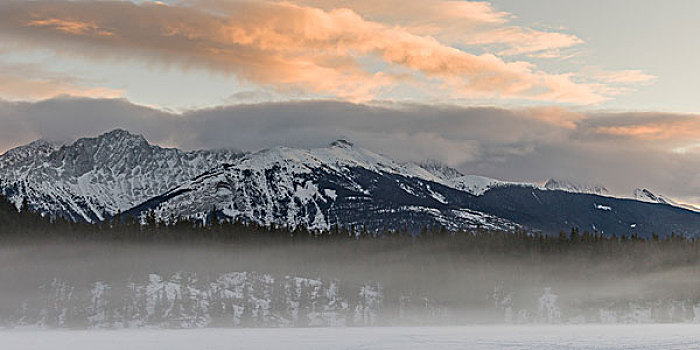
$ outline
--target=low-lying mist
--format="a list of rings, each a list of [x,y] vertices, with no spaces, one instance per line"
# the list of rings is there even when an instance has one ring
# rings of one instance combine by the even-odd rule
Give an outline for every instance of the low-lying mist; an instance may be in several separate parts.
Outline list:
[[[502,233],[476,235],[465,233],[421,237],[345,239],[271,239],[238,242],[206,241],[149,242],[64,240],[5,243],[0,249],[0,322],[7,327],[25,326],[83,328],[165,327],[170,328],[214,327],[275,327],[420,325],[516,323],[587,323],[700,322],[700,250],[697,242],[682,239],[652,240],[573,240],[569,238],[530,238]]]

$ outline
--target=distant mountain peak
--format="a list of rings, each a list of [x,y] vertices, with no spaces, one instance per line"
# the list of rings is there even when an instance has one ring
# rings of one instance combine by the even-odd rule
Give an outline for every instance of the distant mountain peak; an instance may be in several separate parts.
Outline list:
[[[23,146],[19,146],[9,150],[0,156],[0,167],[15,167],[24,165],[25,166],[35,162],[41,161],[60,148],[58,144],[47,141],[43,139],[39,139]]]
[[[26,145],[25,147],[40,148],[52,147],[56,147],[59,145],[55,143],[42,138],[34,141]]]
[[[664,196],[655,194],[649,190],[645,188],[638,188],[633,191],[634,198],[641,201],[657,203],[675,205],[677,204],[674,201],[669,199]]]
[[[652,192],[651,190],[644,188],[638,188],[633,191],[633,199],[644,202],[653,203],[665,204],[693,211],[700,212],[700,208],[687,204],[679,203],[668,197],[664,195]]]
[[[158,147],[152,145],[141,135],[132,133],[122,129],[116,129],[94,137],[89,137],[81,138],[69,145],[63,146],[54,156],[62,158],[67,156],[73,158],[78,154],[84,158],[92,158],[96,159],[102,157],[113,159],[127,157],[127,158],[135,156],[135,152],[142,152],[148,149]]]
[[[330,147],[345,148],[350,148],[354,147],[354,144],[346,140],[342,139],[337,139],[339,140],[333,141],[330,145]]]
[[[59,148],[58,144],[48,141],[44,139],[37,139],[31,143],[13,148],[7,151],[4,155],[10,155],[15,154],[24,153],[28,151],[46,153],[50,153],[54,151]]]
[[[131,142],[140,143],[144,143],[148,144],[148,143],[144,136],[139,134],[132,133],[126,130],[118,128],[105,133],[100,135],[94,139],[103,140],[107,140],[111,141],[120,140]]]
[[[582,193],[602,195],[606,195],[610,192],[605,186],[598,184],[592,184],[580,183],[569,180],[557,179],[550,179],[545,183],[544,187],[549,190],[559,190],[576,193]]]
[[[449,180],[464,176],[464,174],[458,170],[449,166],[442,162],[435,160],[428,160],[417,163],[417,165],[424,169],[433,175],[441,179],[445,180]]]
[[[106,132],[101,135],[108,136],[120,136],[124,137],[131,136],[139,136],[139,135],[122,128],[116,128],[114,129]]]

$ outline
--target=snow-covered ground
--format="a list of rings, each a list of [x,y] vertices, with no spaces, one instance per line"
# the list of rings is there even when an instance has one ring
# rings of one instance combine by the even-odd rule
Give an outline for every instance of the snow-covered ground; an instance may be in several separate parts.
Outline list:
[[[48,331],[18,330],[0,331],[0,345],[2,349],[24,350],[51,349],[90,350],[94,349],[109,350],[116,349],[145,350],[163,349],[174,350],[206,349],[210,350],[227,349],[283,349],[287,350],[334,349],[354,350],[359,349],[518,349],[672,349],[678,350],[700,349],[700,324],[671,324],[657,325],[640,325],[489,326],[441,327],[345,328],[259,329],[146,330],[112,331]]]

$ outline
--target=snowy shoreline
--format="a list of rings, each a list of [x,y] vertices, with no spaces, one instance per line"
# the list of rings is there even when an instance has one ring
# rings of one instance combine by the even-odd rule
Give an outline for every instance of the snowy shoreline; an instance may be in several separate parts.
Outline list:
[[[272,329],[208,329],[186,330],[79,330],[55,330],[35,331],[28,329],[0,330],[0,342],[3,348],[21,350],[60,349],[80,350],[85,349],[173,349],[290,349],[434,349],[568,349],[697,349],[700,344],[700,324],[647,324],[643,325],[537,325],[491,326],[427,327],[322,328]]]

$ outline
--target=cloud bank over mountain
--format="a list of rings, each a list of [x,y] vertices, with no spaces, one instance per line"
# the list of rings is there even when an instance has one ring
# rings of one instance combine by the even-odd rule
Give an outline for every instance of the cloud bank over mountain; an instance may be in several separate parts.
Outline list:
[[[321,147],[336,139],[342,138],[402,161],[433,159],[452,165],[466,173],[517,181],[544,181],[550,177],[604,184],[613,193],[629,195],[637,187],[650,188],[684,202],[700,203],[700,148],[695,136],[700,128],[700,115],[645,113],[574,112],[558,108],[522,108],[470,107],[394,104],[371,105],[329,101],[286,102],[228,106],[174,113],[132,104],[122,99],[97,99],[59,98],[37,102],[0,102],[0,149],[4,150],[39,138],[67,142],[83,136],[94,135],[119,127],[142,134],[153,143],[187,149],[228,148],[255,150],[280,145],[299,147]]]

